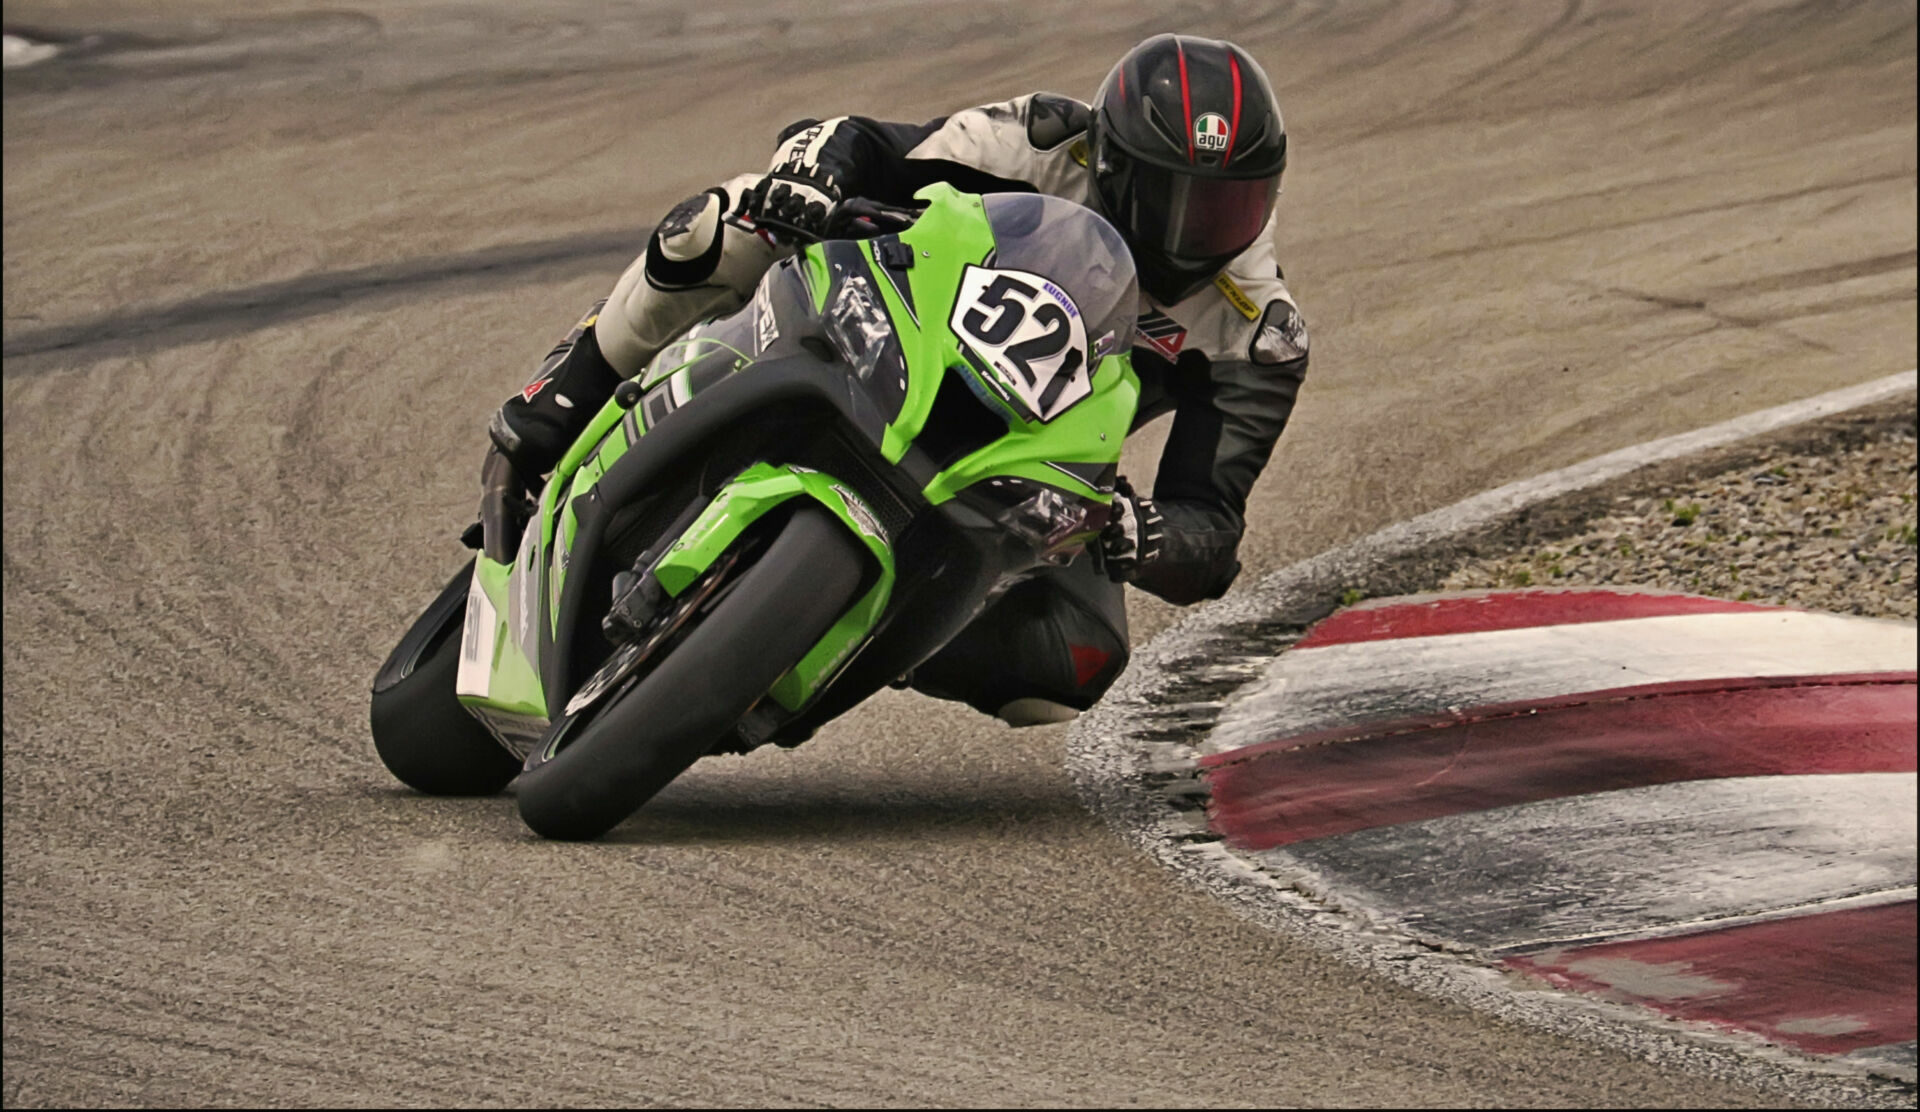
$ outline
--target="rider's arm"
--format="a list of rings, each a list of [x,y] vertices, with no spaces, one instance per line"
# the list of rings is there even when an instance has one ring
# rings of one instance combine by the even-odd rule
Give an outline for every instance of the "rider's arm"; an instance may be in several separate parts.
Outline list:
[[[1290,416],[1308,361],[1304,355],[1272,367],[1234,359],[1191,369],[1201,381],[1176,392],[1176,414],[1153,487],[1153,498],[1163,517],[1163,539],[1159,558],[1142,566],[1134,585],[1176,604],[1185,605],[1222,596],[1241,570],[1236,551],[1244,532],[1246,500]],[[1188,374],[1189,367],[1173,371],[1174,378]]]
[[[1227,274],[1231,288],[1209,287],[1187,302],[1172,311],[1194,322],[1196,331],[1174,367],[1165,367],[1163,375],[1176,412],[1151,494],[1164,519],[1160,557],[1141,566],[1133,584],[1180,606],[1222,596],[1240,571],[1236,553],[1245,528],[1245,503],[1290,417],[1308,365],[1306,328],[1264,242],[1236,261]],[[1162,359],[1147,348],[1136,348],[1136,361]]]
[[[1074,158],[1084,159],[1085,106],[1065,97],[1042,93],[963,110],[920,125],[885,122],[861,116],[843,116],[822,122],[804,121],[785,130],[771,166],[776,169],[790,165],[796,152],[809,167],[831,176],[842,197],[860,196],[892,204],[908,204],[917,190],[939,180],[967,192],[1042,191],[1065,194],[1060,185],[1073,177],[1063,166]]]

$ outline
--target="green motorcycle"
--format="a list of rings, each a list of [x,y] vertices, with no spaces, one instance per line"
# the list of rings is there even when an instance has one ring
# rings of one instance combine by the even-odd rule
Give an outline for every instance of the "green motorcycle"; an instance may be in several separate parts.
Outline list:
[[[797,742],[932,655],[1013,582],[1081,555],[1106,522],[1121,450],[1140,392],[1129,358],[1137,301],[1134,266],[1119,233],[1087,207],[1036,194],[971,195],[938,184],[920,192],[921,211],[848,201],[849,238],[814,243],[770,271],[742,310],[697,325],[614,393],[551,475],[533,508],[517,514],[502,460],[491,457],[482,504],[483,549],[414,623],[374,679],[373,741],[386,767],[412,788],[434,794],[489,794],[512,784],[523,821],[546,838],[591,839],[614,827],[703,755]]]

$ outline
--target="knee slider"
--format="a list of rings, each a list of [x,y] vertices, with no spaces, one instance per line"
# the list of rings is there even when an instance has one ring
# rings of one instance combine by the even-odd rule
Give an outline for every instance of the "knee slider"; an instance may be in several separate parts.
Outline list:
[[[668,289],[699,285],[711,279],[721,260],[724,226],[722,222],[727,200],[725,193],[719,190],[708,190],[677,204],[655,230],[646,253],[645,273],[651,284]]]

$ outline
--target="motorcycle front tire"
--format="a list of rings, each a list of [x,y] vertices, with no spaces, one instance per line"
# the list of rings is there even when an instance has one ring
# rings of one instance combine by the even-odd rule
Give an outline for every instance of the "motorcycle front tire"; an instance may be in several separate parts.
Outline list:
[[[649,674],[598,712],[557,755],[521,775],[514,788],[521,817],[536,834],[555,840],[591,840],[618,825],[702,756],[824,636],[856,601],[870,555],[839,520],[811,501],[799,506],[758,560],[742,571],[736,585],[705,615],[692,620],[691,629]]]
[[[404,784],[424,794],[446,796],[485,796],[499,793],[520,770],[520,761],[494,738],[456,698],[455,688],[466,602],[474,564],[470,561],[449,583],[408,630],[375,677],[370,706],[370,724],[376,752],[387,769]]]

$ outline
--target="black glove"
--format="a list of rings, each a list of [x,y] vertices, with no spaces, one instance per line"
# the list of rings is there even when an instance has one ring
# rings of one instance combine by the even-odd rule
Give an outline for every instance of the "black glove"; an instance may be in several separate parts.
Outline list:
[[[1162,517],[1150,497],[1136,493],[1125,477],[1117,478],[1110,517],[1099,538],[1104,568],[1109,578],[1117,582],[1129,582],[1137,576],[1142,567],[1159,557],[1163,538]]]
[[[740,210],[755,223],[777,234],[784,233],[809,240],[826,239],[834,211],[842,199],[838,188],[831,176],[803,167],[772,171],[744,193]]]

